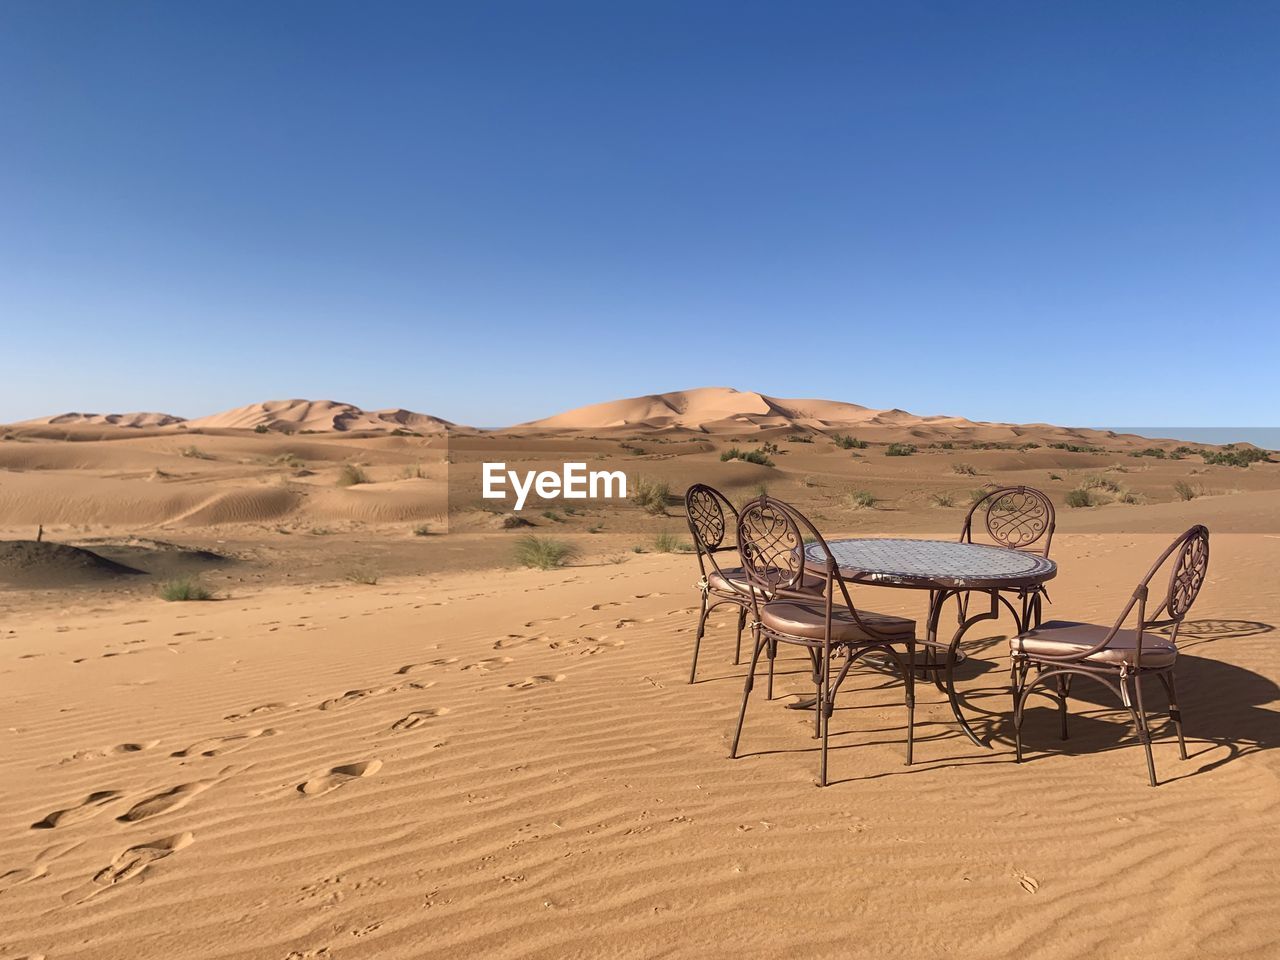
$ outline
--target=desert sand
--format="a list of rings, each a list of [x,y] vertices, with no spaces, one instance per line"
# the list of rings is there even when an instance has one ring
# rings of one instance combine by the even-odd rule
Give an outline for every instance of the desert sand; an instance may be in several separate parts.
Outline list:
[[[712,389],[621,401],[502,431],[447,430],[435,419],[312,401],[241,409],[209,423],[94,419],[11,425],[0,442],[0,779],[0,958],[67,958],[745,957],[1272,957],[1280,947],[1271,901],[1280,871],[1280,771],[1276,631],[1280,618],[1280,464],[1211,465],[1169,443],[1040,425],[994,425]],[[1183,632],[1178,677],[1191,758],[1183,762],[1163,716],[1156,720],[1158,789],[1151,789],[1124,714],[1102,691],[1079,690],[1065,744],[1048,701],[1028,712],[1026,764],[1013,763],[1003,621],[978,627],[959,684],[990,750],[970,744],[933,687],[920,687],[915,765],[903,766],[901,691],[870,667],[845,686],[832,724],[831,787],[818,789],[811,715],[783,708],[808,689],[807,666],[783,659],[775,701],[752,700],[739,761],[726,759],[746,668],[732,665],[732,617],[713,619],[694,686],[686,683],[697,603],[695,558],[657,550],[658,534],[689,538],[677,502],[655,515],[633,504],[539,504],[515,530],[476,498],[469,465],[488,457],[534,466],[574,457],[615,465],[676,490],[702,479],[745,501],[763,486],[805,509],[829,535],[956,536],[972,489],[1027,482],[1048,491],[1059,509],[1051,615],[1110,621],[1160,548],[1195,521],[1213,531],[1210,577]],[[531,531],[577,545],[581,556],[562,569],[515,568],[512,542]],[[911,592],[862,587],[854,598],[873,609],[921,618],[924,600]],[[214,592],[212,602],[164,602],[159,584],[192,575]],[[720,459],[731,447],[764,448],[774,466]],[[831,441],[839,431],[870,442],[852,450]],[[1067,507],[1070,491],[1086,490],[1096,506]],[[911,456],[885,456],[889,442],[915,444]],[[368,481],[341,486],[351,466]]]

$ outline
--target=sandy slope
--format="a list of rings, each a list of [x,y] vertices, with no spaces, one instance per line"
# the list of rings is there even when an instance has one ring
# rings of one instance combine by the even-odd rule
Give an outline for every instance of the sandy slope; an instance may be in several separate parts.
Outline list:
[[[936,691],[923,691],[915,767],[903,767],[900,701],[876,672],[863,673],[835,716],[834,786],[818,790],[807,717],[758,700],[748,715],[744,760],[725,759],[743,671],[729,662],[727,621],[712,629],[699,684],[685,685],[695,596],[691,557],[647,556],[556,571],[402,579],[366,588],[348,584],[244,591],[211,605],[133,601],[10,610],[0,640],[0,908],[0,957],[119,958],[725,957],[795,955],[822,957],[1267,957],[1280,948],[1270,897],[1280,867],[1275,566],[1280,539],[1265,535],[1215,536],[1212,571],[1182,650],[1181,684],[1192,758],[1182,763],[1164,729],[1155,755],[1163,786],[1151,791],[1120,714],[1082,690],[1065,751],[1047,706],[1028,716],[1029,763],[1012,764],[1001,657],[961,681],[996,750],[978,750],[957,734]],[[1066,534],[1054,546],[1063,571],[1053,586],[1054,612],[1109,617],[1165,536]],[[917,596],[863,589],[881,610],[919,614]],[[806,687],[796,661],[788,661],[780,698]]]

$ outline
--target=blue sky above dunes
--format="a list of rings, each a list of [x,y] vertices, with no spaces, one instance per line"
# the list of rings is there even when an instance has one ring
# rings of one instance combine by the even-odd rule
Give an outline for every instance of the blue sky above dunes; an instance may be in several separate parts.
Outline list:
[[[421,410],[464,423],[501,425],[621,396],[724,383],[781,397],[818,397],[978,418],[1072,424],[1276,425],[1280,352],[1280,6],[1263,3],[488,3],[426,4],[50,2],[0,5],[0,358],[0,422],[66,410],[159,409],[191,417],[267,398],[306,396]]]

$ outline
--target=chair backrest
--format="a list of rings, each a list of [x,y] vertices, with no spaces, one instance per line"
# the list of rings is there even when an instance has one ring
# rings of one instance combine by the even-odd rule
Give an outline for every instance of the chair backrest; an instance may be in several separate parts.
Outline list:
[[[721,571],[715,556],[717,552],[734,548],[725,542],[727,533],[732,529],[736,535],[738,520],[738,511],[724,493],[706,484],[696,483],[688,488],[684,497],[687,520],[693,540],[700,569],[704,577],[708,575],[707,562],[716,573]],[[726,510],[733,517],[731,525],[726,516]]]
[[[1048,496],[1040,490],[1026,486],[1009,486],[993,490],[976,500],[966,515],[960,538],[961,542],[973,542],[975,515],[981,514],[982,526],[991,540],[1003,547],[1037,552],[1048,557],[1056,520],[1055,510]]]
[[[1206,578],[1209,558],[1209,531],[1204,525],[1196,525],[1179,536],[1161,555],[1150,569],[1135,592],[1147,593],[1151,581],[1162,567],[1172,559],[1169,581],[1164,598],[1153,614],[1144,615],[1143,629],[1153,626],[1180,625],[1196,600]]]
[[[740,559],[748,581],[766,600],[789,595],[799,596],[805,573],[804,540],[797,518],[784,502],[764,495],[746,504],[739,515],[737,536]]]
[[[823,603],[828,626],[826,643],[830,641],[830,627],[837,586],[844,605],[852,617],[870,637],[887,639],[880,631],[863,621],[854,605],[846,582],[826,540],[809,519],[792,505],[765,495],[747,503],[740,513],[738,529],[738,548],[745,573],[752,587],[752,601],[758,621],[760,600],[791,599]],[[806,576],[823,578],[825,585],[821,596],[799,590]],[[817,554],[813,559],[806,560],[806,546],[810,555]]]

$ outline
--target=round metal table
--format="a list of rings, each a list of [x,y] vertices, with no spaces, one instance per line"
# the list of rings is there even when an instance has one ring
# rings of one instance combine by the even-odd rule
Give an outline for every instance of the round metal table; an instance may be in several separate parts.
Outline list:
[[[1014,618],[1019,634],[1025,631],[1038,604],[1029,603],[1029,598],[1039,586],[1056,576],[1056,564],[1044,556],[1012,549],[951,541],[880,538],[856,538],[827,542],[842,577],[852,583],[930,591],[926,636],[926,652],[940,647],[937,637],[941,612],[946,603],[955,597],[959,606],[958,627],[947,646],[944,685],[935,673],[935,682],[947,695],[956,720],[973,743],[985,747],[962,714],[954,682],[954,669],[965,632],[978,622],[998,618],[1002,604]],[[828,562],[819,543],[805,547],[806,564],[817,572],[825,571]],[[990,596],[990,608],[970,616],[968,598],[977,592]],[[1018,608],[1004,594],[1016,594],[1020,601]]]

